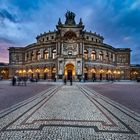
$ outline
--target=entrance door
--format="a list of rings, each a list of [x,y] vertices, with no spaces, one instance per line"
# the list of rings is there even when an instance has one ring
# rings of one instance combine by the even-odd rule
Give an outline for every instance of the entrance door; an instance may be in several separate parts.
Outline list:
[[[69,81],[71,79],[72,75],[72,70],[68,70],[67,73],[68,73],[67,78]]]

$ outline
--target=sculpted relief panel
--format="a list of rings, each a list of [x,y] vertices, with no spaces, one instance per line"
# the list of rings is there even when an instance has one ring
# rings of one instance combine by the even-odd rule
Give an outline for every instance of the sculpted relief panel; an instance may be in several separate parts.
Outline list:
[[[69,52],[72,52],[71,56],[72,55],[76,55],[78,52],[78,47],[77,43],[64,43],[63,48],[63,53],[64,55],[68,55]]]

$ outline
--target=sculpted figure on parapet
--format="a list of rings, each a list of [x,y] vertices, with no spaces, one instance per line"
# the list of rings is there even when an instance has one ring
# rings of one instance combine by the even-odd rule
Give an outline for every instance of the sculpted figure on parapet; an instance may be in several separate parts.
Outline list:
[[[65,24],[71,25],[75,25],[76,24],[74,18],[75,18],[75,14],[73,12],[67,11],[66,15],[65,13],[66,19]]]
[[[67,11],[66,15],[65,13],[66,19],[74,19],[75,18],[75,14],[73,12]]]

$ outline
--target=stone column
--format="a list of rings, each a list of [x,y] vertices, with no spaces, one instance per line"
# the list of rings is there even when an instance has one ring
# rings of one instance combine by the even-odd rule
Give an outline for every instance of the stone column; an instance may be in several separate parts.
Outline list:
[[[52,48],[50,46],[49,51],[49,58],[52,58]]]
[[[40,48],[41,59],[45,58],[44,57],[44,48],[42,48],[41,50]]]
[[[33,53],[34,57],[33,55],[33,60],[36,60],[37,58],[37,53],[36,55],[37,51],[38,50],[34,50]]]
[[[91,61],[91,57],[92,49],[90,48],[88,48],[88,57]]]
[[[83,54],[83,48],[84,48],[82,43],[81,41],[79,46],[80,48],[80,54]]]
[[[31,61],[31,53],[33,52],[29,51],[28,54],[28,61]]]
[[[96,49],[96,60],[99,60],[99,54],[100,50]]]
[[[63,48],[64,44],[62,43],[60,46],[60,55],[63,54]]]

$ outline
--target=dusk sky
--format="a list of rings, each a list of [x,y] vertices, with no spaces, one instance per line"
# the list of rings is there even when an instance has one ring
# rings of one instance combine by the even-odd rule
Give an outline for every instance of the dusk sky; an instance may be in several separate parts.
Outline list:
[[[104,42],[111,45],[116,48],[131,48],[132,52],[131,53],[131,64],[140,64],[140,0],[0,0],[0,62],[9,62],[8,48],[14,46],[19,46],[23,47],[29,44],[36,42],[36,36],[41,33],[55,30],[58,20],[60,16],[62,22],[64,23],[65,19],[65,14],[68,10],[74,12],[76,15],[76,21],[79,22],[79,19],[82,18],[86,30],[94,32],[101,34],[105,38]]]

